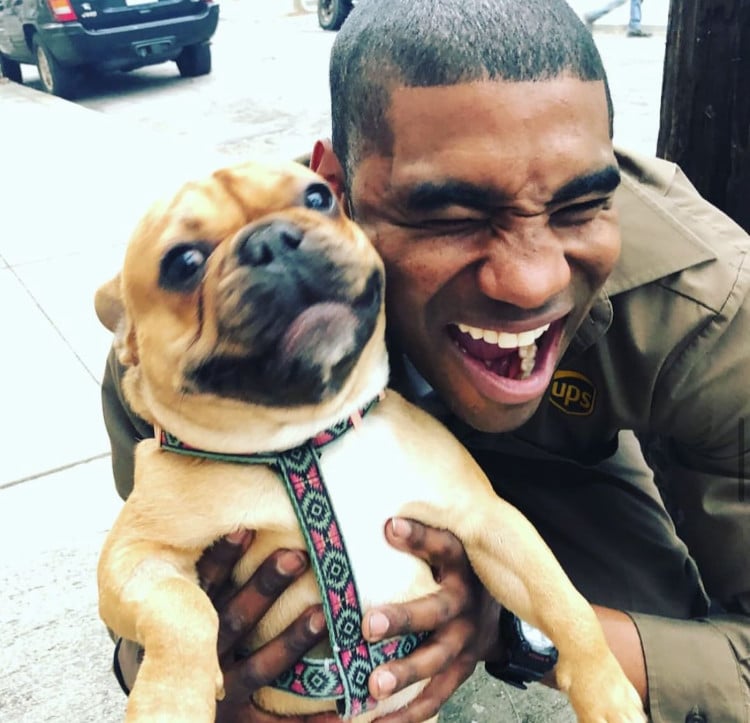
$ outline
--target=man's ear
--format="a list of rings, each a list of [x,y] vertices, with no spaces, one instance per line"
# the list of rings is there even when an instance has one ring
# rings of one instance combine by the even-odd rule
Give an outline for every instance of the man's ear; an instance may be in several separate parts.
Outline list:
[[[346,210],[347,206],[345,195],[344,174],[342,166],[334,152],[329,138],[316,141],[310,159],[310,168],[323,177],[327,181],[334,191],[342,207]]]

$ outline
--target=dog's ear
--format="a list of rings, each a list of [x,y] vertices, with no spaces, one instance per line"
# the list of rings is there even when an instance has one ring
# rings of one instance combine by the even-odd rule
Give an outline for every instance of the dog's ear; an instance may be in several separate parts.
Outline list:
[[[132,366],[138,363],[137,349],[134,328],[126,311],[122,297],[120,273],[96,290],[94,303],[97,316],[102,324],[115,335],[114,345],[119,361],[126,366]]]
[[[95,310],[98,318],[103,325],[109,330],[115,333],[125,314],[120,285],[120,273],[97,289],[94,300]]]

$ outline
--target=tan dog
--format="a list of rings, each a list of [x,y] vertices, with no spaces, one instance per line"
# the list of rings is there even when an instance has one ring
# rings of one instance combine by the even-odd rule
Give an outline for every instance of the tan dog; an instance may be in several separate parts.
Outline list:
[[[218,171],[206,180],[186,185],[171,201],[155,206],[135,229],[120,276],[97,293],[97,309],[103,322],[116,331],[116,348],[127,369],[123,383],[127,399],[137,413],[190,446],[215,453],[240,454],[294,448],[332,425],[353,416],[386,387],[388,371],[384,335],[383,264],[362,231],[343,214],[323,180],[297,163],[273,168],[248,164]],[[644,721],[640,700],[609,649],[592,609],[573,587],[536,531],[516,509],[498,498],[476,463],[441,425],[390,390],[358,426],[326,447],[319,459],[354,568],[363,608],[422,596],[437,589],[429,568],[422,561],[391,548],[382,537],[385,520],[397,514],[453,531],[460,539],[480,580],[498,601],[546,633],[560,650],[555,676],[582,721]],[[136,449],[135,487],[105,543],[98,569],[101,618],[119,635],[143,644],[146,654],[128,703],[128,721],[213,721],[216,701],[224,693],[216,651],[217,613],[197,584],[195,565],[202,551],[220,537],[244,527],[258,532],[234,575],[241,584],[273,550],[305,545],[286,490],[270,467],[199,459],[162,450],[156,439],[143,440]],[[281,631],[320,595],[310,571],[282,595],[255,632],[256,647]],[[268,710],[288,714],[334,709],[334,702],[302,698],[268,687],[255,697]],[[421,682],[356,718],[361,723],[405,705],[424,686]]]

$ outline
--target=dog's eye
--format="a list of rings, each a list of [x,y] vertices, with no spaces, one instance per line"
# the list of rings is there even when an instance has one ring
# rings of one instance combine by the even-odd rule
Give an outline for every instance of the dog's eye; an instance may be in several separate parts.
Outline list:
[[[161,260],[159,283],[162,288],[172,291],[188,292],[193,290],[202,280],[206,262],[210,252],[208,244],[199,243],[195,244],[180,244],[170,249]]]
[[[305,207],[325,213],[329,212],[335,208],[335,198],[330,188],[326,185],[322,183],[314,183],[307,187],[304,194],[304,203]]]

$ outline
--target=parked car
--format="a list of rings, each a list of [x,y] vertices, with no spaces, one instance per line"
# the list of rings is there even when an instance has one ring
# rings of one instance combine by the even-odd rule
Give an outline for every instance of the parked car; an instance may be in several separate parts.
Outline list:
[[[318,20],[320,27],[326,30],[338,30],[348,16],[354,4],[354,0],[318,0],[317,9]]]
[[[36,64],[43,89],[50,93],[67,98],[74,96],[80,71],[87,68],[102,70],[128,70],[168,61],[175,61],[180,74],[185,77],[205,75],[211,71],[211,55],[210,40],[216,30],[219,14],[219,3],[209,0],[0,0],[0,75],[16,82],[22,82],[21,64]]]

